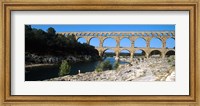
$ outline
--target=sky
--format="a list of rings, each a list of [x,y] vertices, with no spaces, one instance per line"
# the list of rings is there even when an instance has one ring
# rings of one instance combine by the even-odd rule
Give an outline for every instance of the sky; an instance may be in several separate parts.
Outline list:
[[[57,32],[112,32],[116,31],[116,32],[135,31],[175,31],[175,25],[145,25],[127,24],[79,24],[57,25],[52,25],[48,24],[44,25],[43,24],[39,25],[39,24],[37,25],[32,25],[31,24],[32,28],[41,29],[45,31],[50,27],[53,27],[56,31]],[[153,38],[150,42],[150,47],[156,48],[160,48],[162,47],[162,43],[159,39],[155,38]],[[103,44],[104,47],[116,47],[116,42],[114,39],[110,38],[109,38],[105,40]],[[144,39],[140,38],[138,38],[134,43],[135,47],[146,47],[146,43]],[[120,41],[120,47],[130,47],[131,43],[129,39],[127,38],[125,38]],[[167,48],[171,48],[175,47],[175,40],[171,38],[166,40],[166,46]],[[99,42],[98,38],[93,38],[92,40],[91,38],[90,44],[98,48]],[[77,40],[82,43],[86,43],[86,40],[83,38],[81,38]],[[112,50],[108,50],[105,52],[112,52]],[[140,53],[142,51],[137,51],[137,53]],[[127,51],[121,51],[124,52],[129,52]]]

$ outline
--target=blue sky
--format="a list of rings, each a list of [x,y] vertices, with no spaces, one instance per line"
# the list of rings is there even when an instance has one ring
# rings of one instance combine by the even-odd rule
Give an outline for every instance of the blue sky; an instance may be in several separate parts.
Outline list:
[[[175,30],[175,25],[140,25],[124,24],[126,25],[122,24],[96,24],[98,25],[94,24],[82,24],[84,25],[79,24],[73,25],[75,24],[63,25],[49,25],[51,24],[47,25],[42,25],[38,24],[36,25],[32,25],[33,28],[42,29],[46,31],[49,27],[53,27],[57,32],[66,32],[81,31],[79,32],[86,31],[94,31],[92,32],[99,31],[157,31],[168,30],[170,31]]]
[[[62,25],[42,25],[37,24],[39,25],[32,25],[31,24],[32,28],[41,29],[45,31],[50,27],[53,27],[56,31],[57,32],[89,32],[87,31],[96,32],[110,32],[115,31],[119,32],[132,31],[174,31],[175,29],[175,25],[136,25],[124,24],[126,25],[120,24],[97,24],[99,25],[92,24],[88,24],[80,25],[82,24]],[[104,41],[103,46],[110,47],[115,47],[116,45],[115,39],[109,38]],[[152,39],[150,43],[150,47],[158,48],[162,47],[162,42],[155,38],[153,39]],[[146,47],[146,43],[144,39],[140,38],[135,41],[135,47]],[[120,41],[120,47],[130,47],[131,43],[129,39],[125,38]],[[171,48],[175,47],[175,43],[174,39],[168,39],[166,42],[166,47]],[[93,38],[92,40],[91,38],[90,44],[94,46],[98,46],[99,45],[99,41],[97,38]],[[87,41],[83,38],[80,38],[78,41],[82,43],[84,43]],[[109,52],[111,52],[111,50],[106,51]],[[140,52],[142,51],[138,51],[138,53]]]

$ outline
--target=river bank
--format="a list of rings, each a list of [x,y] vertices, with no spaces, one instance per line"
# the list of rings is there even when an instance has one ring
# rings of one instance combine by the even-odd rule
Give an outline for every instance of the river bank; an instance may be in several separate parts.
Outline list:
[[[108,70],[101,72],[95,72],[97,71],[91,72],[81,73],[81,72],[76,75],[68,75],[61,77],[53,78],[45,80],[46,81],[175,81],[175,60],[168,58],[163,58],[165,59],[159,58],[150,58],[146,59],[136,59],[130,63],[128,64],[120,64],[117,70]]]
[[[30,67],[26,68],[25,69],[25,80],[28,81],[41,81],[47,79],[59,77],[58,74],[60,70],[60,64],[33,64],[29,65],[25,65]],[[106,57],[105,59],[96,61],[83,62],[71,63],[70,66],[71,66],[70,73],[67,75],[76,75],[78,74],[78,70],[81,70],[81,73],[92,72],[94,71],[99,63],[105,61],[110,61],[110,62],[113,66],[116,61],[115,58],[111,57]],[[124,64],[129,63],[124,61],[119,61],[119,64]]]
[[[60,56],[44,55],[38,55],[29,53],[25,53],[25,64],[27,67],[36,66],[39,64],[39,65],[52,64],[57,64],[62,62],[62,60],[66,60],[71,63],[83,62],[87,62],[99,60],[100,58],[99,56],[83,55],[75,55],[77,56],[73,55]]]
[[[26,68],[38,67],[45,66],[52,66],[56,64],[28,64],[30,65],[25,65],[25,69]]]

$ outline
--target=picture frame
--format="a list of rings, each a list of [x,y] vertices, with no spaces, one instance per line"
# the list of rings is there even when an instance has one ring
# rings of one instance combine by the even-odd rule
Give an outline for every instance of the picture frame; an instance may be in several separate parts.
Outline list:
[[[2,21],[1,35],[2,35],[0,40],[1,44],[1,69],[0,74],[1,76],[0,81],[1,91],[0,89],[1,98],[0,105],[25,105],[29,104],[36,105],[40,104],[43,105],[142,105],[154,105],[156,104],[161,106],[164,105],[182,105],[189,106],[194,105],[198,106],[199,104],[199,68],[198,64],[199,56],[199,39],[198,35],[199,31],[198,27],[199,25],[199,12],[198,8],[200,1],[192,1],[188,0],[184,1],[178,1],[178,0],[174,2],[170,1],[166,2],[161,1],[153,0],[147,3],[143,1],[124,1],[120,0],[114,1],[86,1],[88,0],[80,1],[65,1],[55,2],[47,0],[42,2],[35,2],[31,0],[28,2],[21,0],[15,0],[11,2],[6,0],[4,0],[1,4],[2,17],[1,21]],[[90,95],[86,96],[77,95],[63,96],[47,96],[43,95],[35,96],[27,95],[29,96],[12,96],[10,90],[11,92],[11,55],[10,57],[11,51],[11,11],[70,11],[76,11],[78,10],[83,11],[130,11],[189,11],[189,21],[190,49],[190,81],[190,95],[186,96],[179,96],[181,95],[173,96],[168,96],[164,95],[156,96],[146,96],[138,95],[130,96],[126,95],[122,96],[111,96],[113,95],[105,96]]]

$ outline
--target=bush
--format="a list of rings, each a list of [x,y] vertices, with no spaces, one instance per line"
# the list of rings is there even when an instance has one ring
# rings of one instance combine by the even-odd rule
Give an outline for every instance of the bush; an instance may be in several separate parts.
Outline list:
[[[168,58],[168,63],[172,65],[173,66],[175,66],[175,56],[171,56],[169,57]]]
[[[107,60],[107,61],[99,63],[96,68],[95,71],[100,72],[107,70],[111,70],[112,68],[112,64],[111,66],[110,61]]]
[[[103,68],[102,63],[100,63],[96,66],[95,71],[98,72],[102,72],[103,70],[102,66]]]
[[[171,62],[175,60],[175,56],[172,56],[168,57],[168,62]]]
[[[60,67],[59,76],[63,76],[67,74],[69,74],[71,67],[66,60],[63,60]]]
[[[113,68],[116,69],[119,67],[119,63],[117,62],[115,62]]]
[[[111,70],[112,68],[112,64],[111,66],[110,61],[106,60],[108,61],[103,62],[103,70]]]

